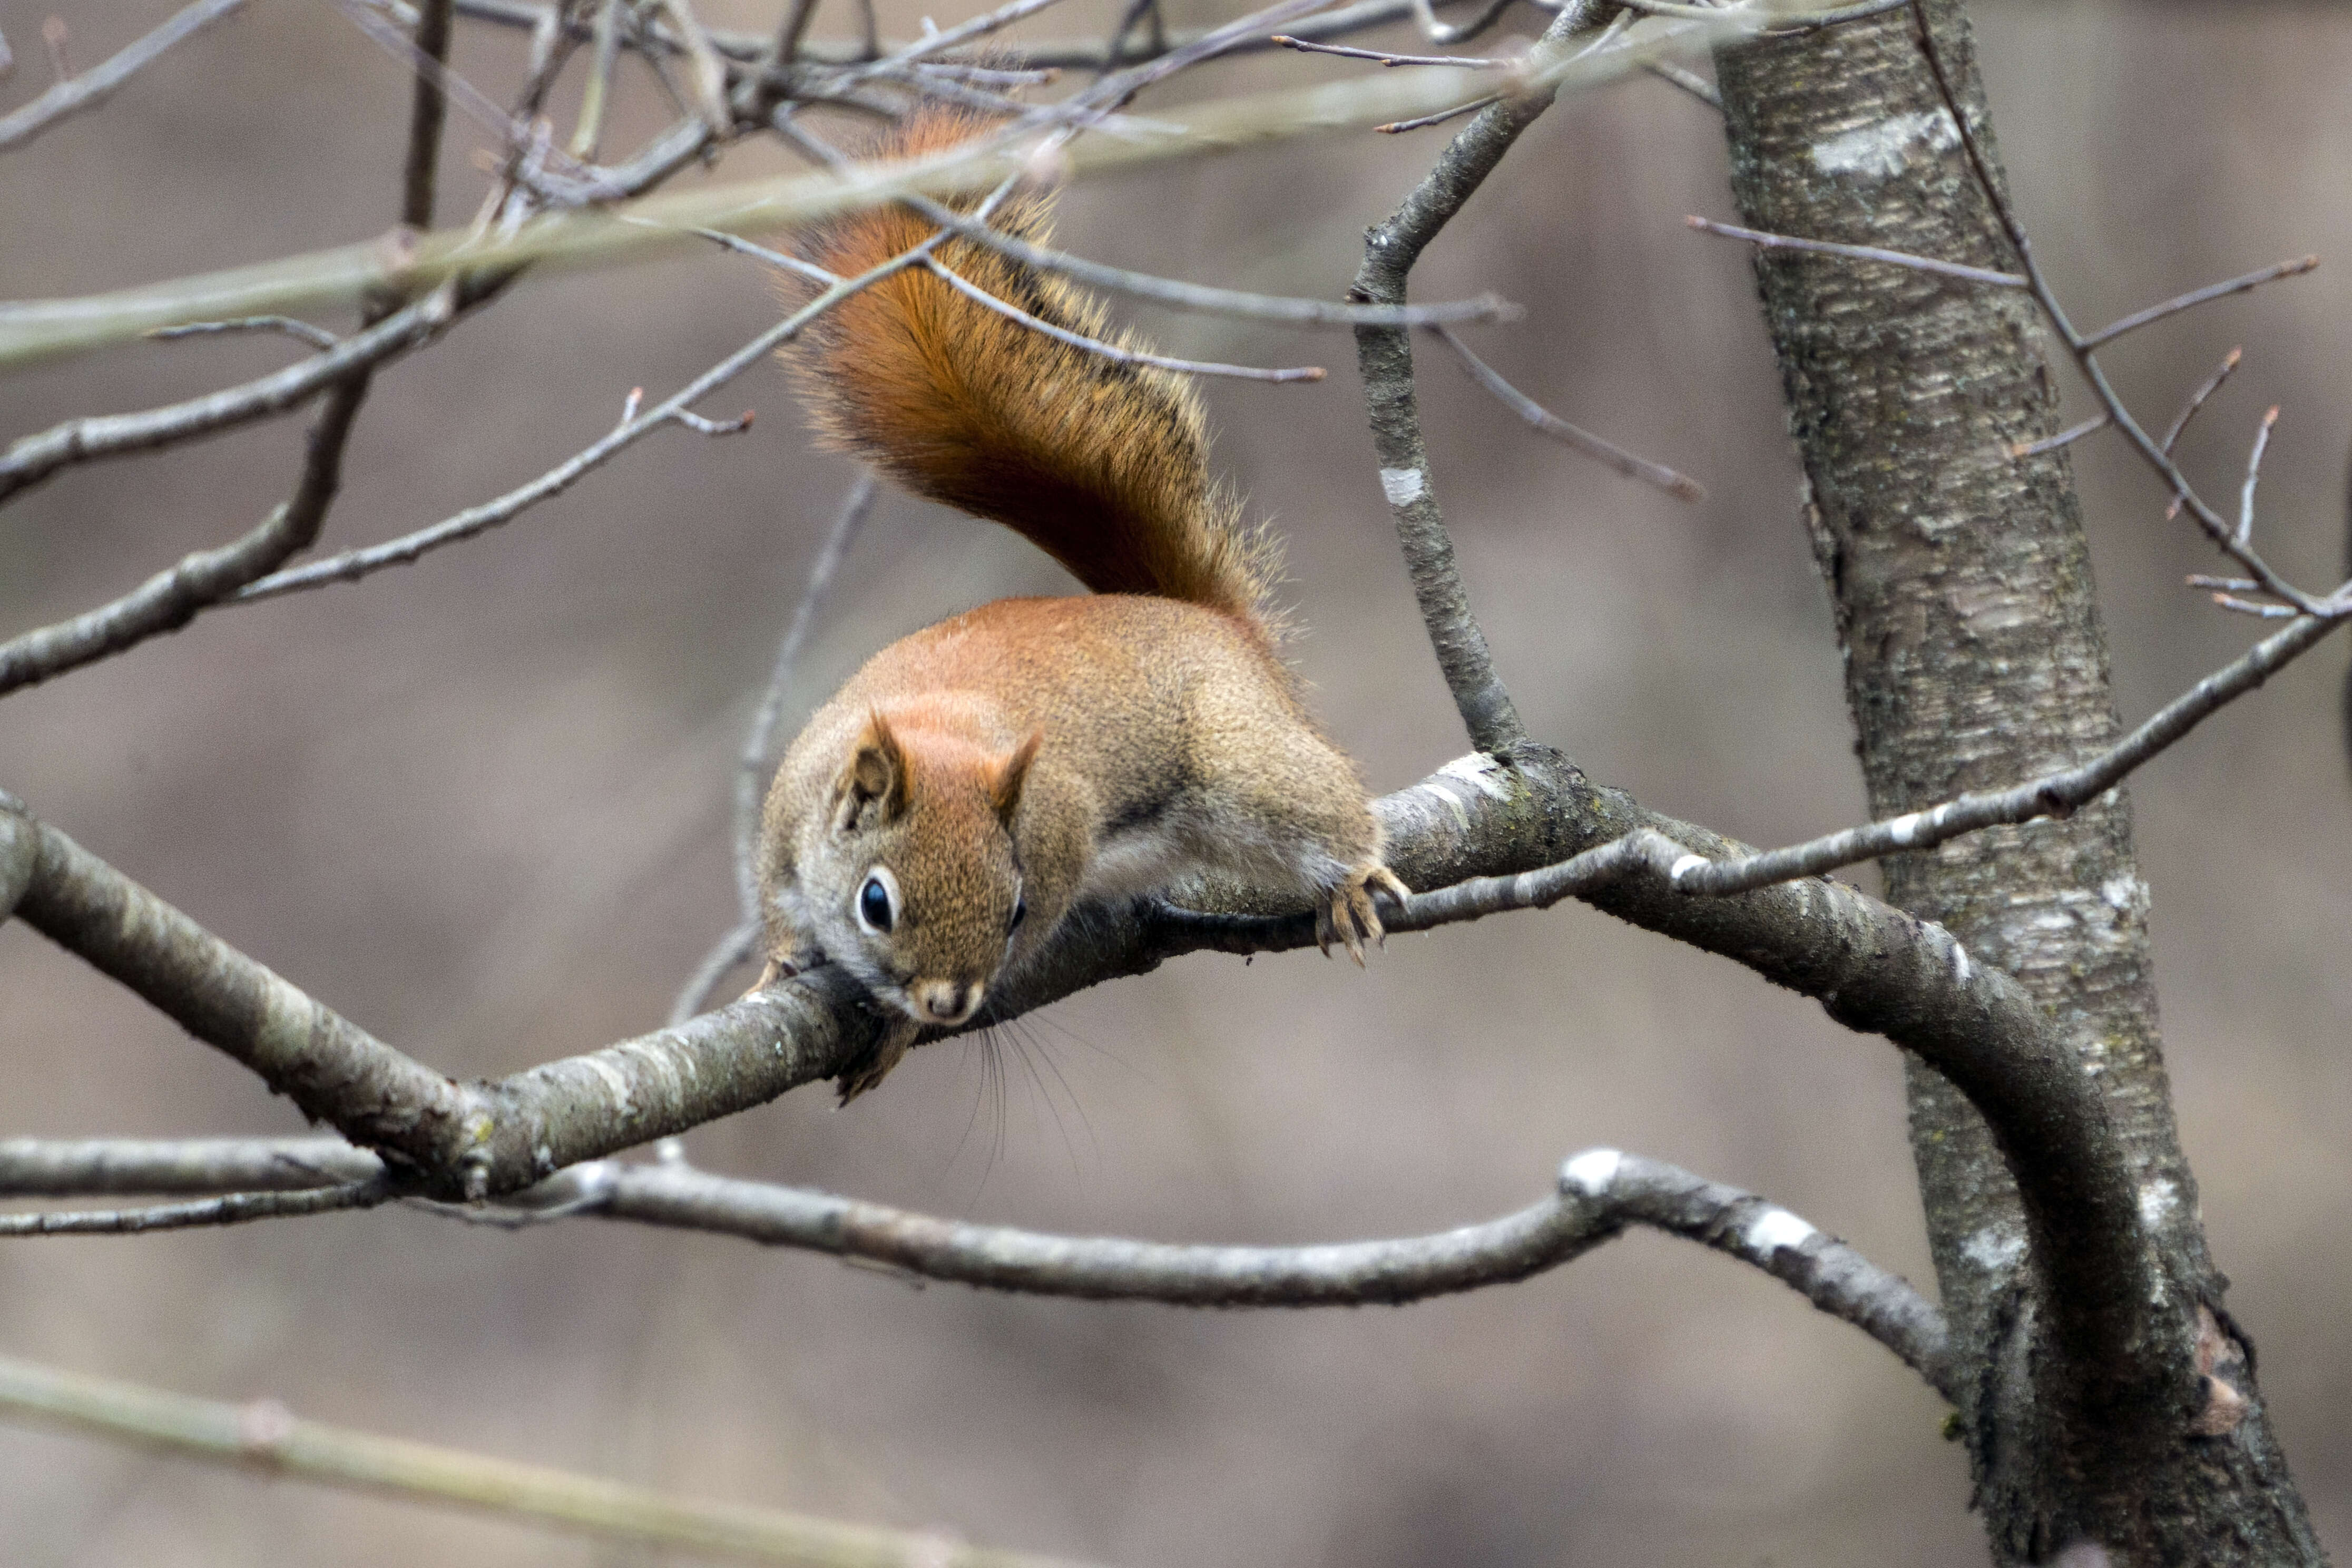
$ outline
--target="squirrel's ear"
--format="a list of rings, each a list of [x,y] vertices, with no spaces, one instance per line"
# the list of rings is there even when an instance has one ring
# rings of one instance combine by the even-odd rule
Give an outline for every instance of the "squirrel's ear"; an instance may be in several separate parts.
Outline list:
[[[999,817],[1009,830],[1012,825],[1028,773],[1042,743],[1043,732],[1039,730],[1033,731],[1004,761],[992,787],[992,802]]]
[[[908,771],[903,748],[879,710],[871,713],[836,784],[837,827],[845,830],[854,826],[866,803],[877,804],[881,823],[894,821],[907,807],[909,793]]]

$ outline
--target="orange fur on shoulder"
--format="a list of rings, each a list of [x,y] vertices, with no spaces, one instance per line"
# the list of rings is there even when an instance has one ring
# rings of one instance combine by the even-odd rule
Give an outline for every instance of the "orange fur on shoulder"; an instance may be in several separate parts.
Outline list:
[[[784,353],[811,403],[813,421],[828,443],[867,458],[919,493],[1013,528],[1048,552],[1094,592],[1150,595],[1202,604],[1266,626],[1271,567],[1263,544],[1239,523],[1239,507],[1209,477],[1205,423],[1198,399],[1179,376],[1065,344],[971,300],[919,266],[903,270],[852,296],[818,319]],[[970,241],[951,240],[934,252],[942,264],[982,289],[1054,326],[1129,348],[1132,339],[1108,334],[1103,307],[1084,290]],[[804,234],[803,253],[835,274],[852,278],[921,243],[934,228],[908,208],[891,206],[860,211]],[[918,110],[866,153],[880,160],[911,158],[944,151],[988,130],[986,117],[937,106]],[[1000,204],[990,222],[1004,233],[1041,245],[1048,237],[1049,198],[1023,192]]]

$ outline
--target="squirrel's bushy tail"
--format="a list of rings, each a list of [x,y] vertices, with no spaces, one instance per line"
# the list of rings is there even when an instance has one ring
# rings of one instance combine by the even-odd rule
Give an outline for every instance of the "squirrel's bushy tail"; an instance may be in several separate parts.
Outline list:
[[[1271,566],[1259,538],[1238,523],[1239,505],[1210,479],[1205,424],[1198,399],[1178,376],[1066,344],[978,303],[920,266],[906,268],[852,296],[815,321],[784,353],[811,404],[814,423],[831,445],[859,454],[919,493],[1013,528],[1048,552],[1094,592],[1145,594],[1203,604],[1265,625]],[[1103,308],[1086,291],[970,241],[950,240],[933,254],[971,284],[1036,318],[1076,333],[1132,348],[1130,338],[1107,334]],[[839,276],[852,278],[921,243],[935,227],[904,206],[860,211],[804,234],[803,254]],[[987,129],[985,117],[936,106],[914,112],[867,154],[892,160],[942,151]],[[1041,195],[1015,195],[991,215],[993,227],[1034,244],[1046,239],[1050,202]]]

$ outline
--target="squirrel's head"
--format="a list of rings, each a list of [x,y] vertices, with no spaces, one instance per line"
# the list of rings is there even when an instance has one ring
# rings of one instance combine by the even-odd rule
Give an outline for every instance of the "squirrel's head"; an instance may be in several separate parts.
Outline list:
[[[927,1026],[955,1026],[971,1017],[1002,969],[1027,915],[1013,830],[1025,780],[1043,737],[1035,734],[1009,752],[991,753],[927,732],[899,733],[877,711],[871,714],[833,784],[828,825],[806,885],[840,890],[834,907],[815,910],[826,954],[854,973],[876,997]]]

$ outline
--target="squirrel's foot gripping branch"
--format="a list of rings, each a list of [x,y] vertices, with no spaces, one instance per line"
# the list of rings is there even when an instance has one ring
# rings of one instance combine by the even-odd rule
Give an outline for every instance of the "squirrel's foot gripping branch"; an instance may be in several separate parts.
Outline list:
[[[1388,895],[1401,910],[1407,906],[1413,894],[1384,864],[1354,871],[1330,889],[1327,899],[1315,909],[1316,938],[1318,950],[1328,958],[1334,940],[1340,942],[1358,967],[1364,967],[1364,942],[1384,943],[1385,929],[1376,908],[1375,894]]]

